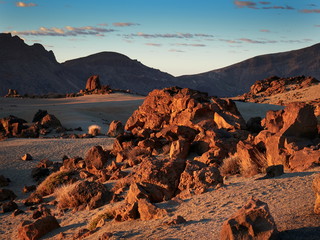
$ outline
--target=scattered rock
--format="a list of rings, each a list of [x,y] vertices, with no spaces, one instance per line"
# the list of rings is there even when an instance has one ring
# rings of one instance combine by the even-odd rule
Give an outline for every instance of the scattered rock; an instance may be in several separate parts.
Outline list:
[[[40,123],[44,117],[48,114],[47,110],[43,110],[39,109],[38,111],[34,116],[32,122],[37,123],[35,122],[39,122]]]
[[[0,189],[0,201],[13,200],[17,197],[14,193],[14,192],[8,189]]]
[[[36,181],[38,181],[46,177],[50,174],[50,170],[48,168],[44,168],[40,167],[41,168],[36,167],[31,170],[31,177]]]
[[[138,202],[138,210],[140,215],[140,219],[142,220],[146,220],[157,219],[162,218],[167,215],[167,211],[164,209],[162,209],[158,208],[145,199],[139,199]]]
[[[60,227],[59,223],[58,222],[55,217],[51,216],[47,216],[39,219],[34,222],[27,221],[23,221],[20,225],[18,229],[19,237],[19,239],[25,240],[29,240],[38,239],[48,233]]]
[[[61,123],[55,116],[51,114],[48,114],[44,116],[41,121],[41,125],[42,127],[47,129],[48,128],[55,128],[62,127]]]
[[[115,120],[110,123],[109,128],[107,135],[110,137],[117,137],[123,134],[124,134],[124,127],[121,121],[120,121]]]
[[[273,218],[271,215],[267,204],[259,200],[255,199],[251,199],[248,203],[237,212],[233,215],[223,224],[220,237],[221,240],[238,239],[255,239],[259,240],[266,239],[276,239],[278,232]]]
[[[110,232],[106,232],[102,234],[99,238],[99,240],[109,240],[113,235],[114,234]]]
[[[11,182],[9,178],[7,178],[2,175],[0,175],[0,187],[4,187],[9,185],[10,181]]]
[[[13,217],[14,215],[14,217],[18,215],[26,213],[22,210],[20,209],[15,209],[12,214]]]
[[[24,205],[27,206],[31,206],[42,203],[43,202],[43,198],[42,195],[38,194],[40,193],[35,192],[33,193],[24,201]]]
[[[90,229],[83,228],[81,229],[76,233],[74,234],[72,239],[75,240],[83,239],[89,236],[94,232],[89,230]]]
[[[168,226],[173,225],[182,224],[187,222],[182,216],[178,215],[177,217],[171,220],[164,223],[166,225],[170,225]]]
[[[25,154],[20,158],[24,161],[29,161],[33,160],[33,158],[29,153],[27,153]]]
[[[266,175],[265,178],[272,178],[280,176],[284,174],[284,169],[283,165],[275,165],[267,167],[266,171]]]
[[[3,203],[1,206],[1,213],[5,213],[14,211],[14,210],[18,209],[18,205],[13,201],[11,199],[11,201]]]
[[[106,164],[108,160],[108,152],[103,150],[104,149],[100,146],[95,146],[91,148],[90,148],[85,157],[85,161],[87,168],[89,168],[102,169],[105,163]]]

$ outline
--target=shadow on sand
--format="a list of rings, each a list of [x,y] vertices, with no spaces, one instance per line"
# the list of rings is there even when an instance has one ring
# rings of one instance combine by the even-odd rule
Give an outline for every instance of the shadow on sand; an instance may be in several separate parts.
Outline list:
[[[296,229],[284,231],[279,233],[279,239],[282,240],[319,240],[320,238],[320,227],[306,227],[304,228]]]

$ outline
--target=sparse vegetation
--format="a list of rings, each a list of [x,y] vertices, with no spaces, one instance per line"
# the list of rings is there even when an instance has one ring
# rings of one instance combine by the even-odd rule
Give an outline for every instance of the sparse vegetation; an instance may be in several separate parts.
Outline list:
[[[239,160],[240,172],[242,176],[248,177],[253,176],[260,173],[265,173],[265,171],[267,167],[267,163],[266,158],[264,154],[258,151],[255,151],[255,161],[240,159]]]
[[[219,169],[222,176],[226,176],[231,175],[240,174],[240,158],[239,160],[238,156],[235,155],[224,159],[223,162],[223,163]]]
[[[58,202],[58,207],[62,209],[68,208],[73,206],[74,205],[72,199],[70,195],[70,192],[81,182],[79,181],[77,182],[63,185],[57,188],[56,189],[54,193]]]
[[[114,218],[114,212],[110,210],[109,210],[105,211],[105,212],[101,214],[101,213],[94,217],[93,218],[88,224],[87,228],[91,231],[96,229],[99,222],[103,220],[110,220]]]
[[[90,125],[88,128],[88,133],[94,136],[96,136],[100,134],[101,132],[101,127],[97,125]]]
[[[36,192],[44,196],[51,194],[55,191],[55,189],[59,187],[64,184],[66,184],[72,181],[73,181],[75,173],[74,171],[57,171],[59,172],[55,172],[50,175],[37,187]]]

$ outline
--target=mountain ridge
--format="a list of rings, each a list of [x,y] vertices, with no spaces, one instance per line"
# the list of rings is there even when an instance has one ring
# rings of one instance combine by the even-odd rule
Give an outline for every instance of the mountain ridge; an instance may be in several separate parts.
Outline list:
[[[254,82],[274,75],[281,77],[288,77],[301,75],[312,76],[320,80],[320,43],[301,49],[278,53],[267,54],[254,57],[226,67],[202,73],[175,77],[169,74],[147,66],[121,53],[104,51],[87,56],[58,63],[52,51],[48,51],[40,44],[26,45],[22,39],[9,33],[0,33],[0,78],[1,84],[0,95],[5,95],[9,88],[16,89],[21,94],[44,94],[52,92],[63,93],[76,92],[85,87],[86,79],[92,75],[100,75],[101,83],[119,89],[129,89],[133,92],[146,95],[154,89],[175,86],[186,87],[207,92],[211,95],[222,97],[227,97],[239,95],[248,91]]]

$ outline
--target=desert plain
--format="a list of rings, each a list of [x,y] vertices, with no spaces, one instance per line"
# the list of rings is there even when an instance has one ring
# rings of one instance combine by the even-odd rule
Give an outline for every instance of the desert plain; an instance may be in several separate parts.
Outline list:
[[[110,239],[219,239],[222,225],[231,215],[245,204],[252,196],[268,204],[280,234],[280,239],[319,239],[320,233],[319,225],[320,217],[313,212],[315,198],[312,189],[312,181],[316,173],[320,173],[320,167],[306,171],[293,173],[288,172],[281,176],[270,179],[260,179],[263,174],[245,178],[238,175],[225,178],[223,186],[217,189],[210,189],[208,192],[185,199],[175,199],[155,204],[159,207],[166,209],[168,213],[164,218],[146,221],[136,220],[122,222],[108,221],[91,235],[83,239],[98,239],[105,232],[112,232]],[[37,183],[30,177],[31,169],[37,165],[41,159],[61,162],[64,155],[84,157],[87,151],[93,146],[99,145],[106,149],[111,149],[114,139],[106,136],[110,122],[114,120],[121,120],[124,124],[134,111],[142,104],[144,97],[125,93],[115,93],[104,95],[91,95],[74,98],[44,99],[0,98],[0,119],[11,114],[31,122],[34,115],[39,109],[44,109],[57,117],[65,128],[75,128],[82,127],[80,133],[85,133],[90,125],[100,125],[102,134],[93,138],[68,139],[60,138],[58,133],[50,133],[47,137],[33,139],[21,138],[10,138],[0,142],[0,174],[10,179],[11,183],[7,188],[13,191],[17,196],[16,201],[19,207],[27,213],[13,217],[11,213],[0,214],[1,224],[0,239],[17,239],[18,226],[23,220],[28,219],[31,213],[22,203],[28,194],[21,191],[25,185],[32,185]],[[54,212],[61,227],[45,235],[42,239],[60,239],[62,231],[65,239],[71,239],[79,229],[86,227],[93,218],[110,206],[109,204],[93,210]],[[283,109],[283,106],[264,104],[237,102],[237,107],[245,120],[258,116],[264,118],[267,111]],[[165,222],[179,215],[184,217],[187,222],[179,225],[166,225]],[[21,155],[28,153],[33,157],[33,161],[21,161]],[[53,198],[50,194],[44,201],[48,202]],[[112,181],[104,183],[108,186]]]

